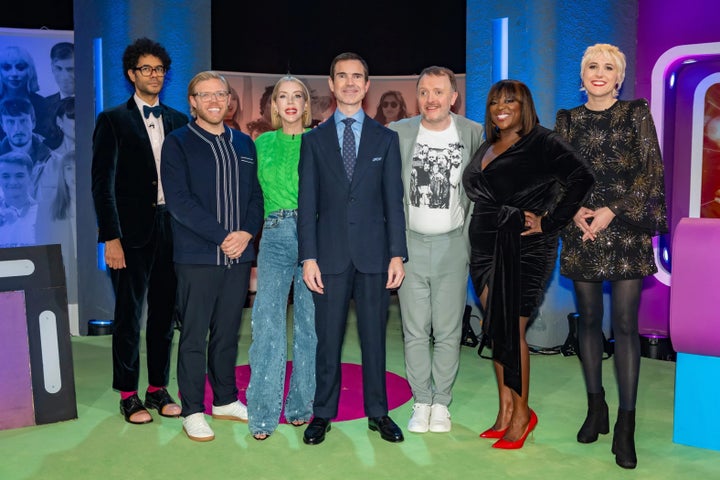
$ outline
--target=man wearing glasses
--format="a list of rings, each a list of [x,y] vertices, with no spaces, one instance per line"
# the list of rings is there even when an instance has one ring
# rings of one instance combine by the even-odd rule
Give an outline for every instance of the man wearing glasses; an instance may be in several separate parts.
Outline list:
[[[263,198],[257,175],[257,159],[255,145],[249,136],[223,124],[229,105],[229,87],[225,78],[216,72],[206,71],[198,74],[189,83],[188,96],[194,121],[168,135],[163,146],[161,173],[172,223],[176,248],[173,256],[178,277],[177,302],[179,314],[183,320],[178,349],[178,383],[182,397],[183,428],[190,439],[197,441],[214,440],[214,433],[205,419],[204,410],[205,370],[213,392],[212,418],[247,422],[247,409],[238,399],[235,371],[240,324],[249,284],[251,266],[256,254],[252,239],[260,230],[264,220]]]
[[[153,421],[147,409],[156,409],[161,416],[178,417],[182,411],[167,391],[177,282],[172,261],[173,243],[170,224],[159,174],[162,142],[167,134],[188,122],[187,116],[159,102],[159,97],[171,60],[164,47],[149,38],[140,38],[126,48],[123,57],[123,70],[126,77],[134,86],[135,93],[127,102],[99,113],[93,137],[92,190],[98,225],[99,241],[105,244],[104,260],[109,268],[116,299],[114,315],[112,350],[113,358],[113,388],[121,392],[120,410],[126,421],[133,424],[143,424]],[[147,293],[146,348],[147,352],[148,386],[143,404],[138,395],[141,312]]]

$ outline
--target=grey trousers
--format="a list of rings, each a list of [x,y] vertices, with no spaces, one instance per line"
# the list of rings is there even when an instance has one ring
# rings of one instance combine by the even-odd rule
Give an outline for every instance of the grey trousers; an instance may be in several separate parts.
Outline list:
[[[452,387],[458,371],[462,322],[467,293],[469,255],[462,228],[445,234],[435,235],[423,235],[410,231],[406,232],[409,260],[405,265],[406,276],[398,293],[400,304],[404,338],[406,373],[416,403],[449,405],[452,398]]]

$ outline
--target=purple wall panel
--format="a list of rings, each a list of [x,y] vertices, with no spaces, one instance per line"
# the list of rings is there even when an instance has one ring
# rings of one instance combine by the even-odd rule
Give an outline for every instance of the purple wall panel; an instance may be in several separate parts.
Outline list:
[[[0,360],[0,383],[2,390],[0,397],[0,430],[35,425],[35,419],[33,409],[33,401],[26,315],[25,294],[21,291],[0,292]]]
[[[678,66],[666,68],[663,74],[664,88],[652,92],[652,71],[661,56],[670,49],[684,45],[718,42],[720,38],[718,27],[717,0],[687,0],[681,3],[674,0],[638,0],[637,50],[635,88],[636,96],[648,99],[651,103],[665,162],[668,209],[671,228],[670,236],[674,235],[674,227],[687,212],[687,200],[690,179],[689,160],[690,156],[689,131],[676,131],[675,125],[680,124],[688,128],[692,124],[686,120],[679,121],[677,106],[685,107],[687,89],[693,89],[694,85],[681,85],[675,75]],[[670,287],[655,277],[646,282],[640,309],[640,332],[644,334],[658,334],[668,331],[668,302]],[[675,88],[667,88],[672,82]]]
[[[650,99],[652,69],[659,57],[669,49],[679,45],[713,42],[720,41],[720,25],[718,21],[718,5],[717,0],[687,0],[680,2],[676,0],[638,0],[639,12],[637,35],[636,92],[638,97]]]

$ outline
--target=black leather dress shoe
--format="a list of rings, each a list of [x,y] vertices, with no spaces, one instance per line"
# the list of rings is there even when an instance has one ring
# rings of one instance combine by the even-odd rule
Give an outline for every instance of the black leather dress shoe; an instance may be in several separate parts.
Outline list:
[[[134,421],[130,418],[135,414],[142,411],[146,411],[147,412],[137,394],[135,394],[124,400],[120,399],[120,412],[124,417],[126,422],[133,424],[144,424],[149,423],[153,421],[151,416],[148,420],[142,421]]]
[[[304,432],[303,438],[303,442],[308,445],[316,445],[321,443],[324,441],[326,432],[330,431],[331,427],[330,420],[318,417],[314,417]]]
[[[152,393],[146,391],[146,395],[144,405],[146,409],[156,409],[161,416],[171,418],[176,418],[180,416],[180,413],[173,415],[163,413],[164,408],[169,405],[177,405],[177,404],[164,387],[163,388]]]
[[[379,431],[382,438],[387,441],[392,442],[402,442],[404,438],[402,431],[388,415],[378,417],[372,417],[368,418],[368,425],[370,430],[375,431]]]

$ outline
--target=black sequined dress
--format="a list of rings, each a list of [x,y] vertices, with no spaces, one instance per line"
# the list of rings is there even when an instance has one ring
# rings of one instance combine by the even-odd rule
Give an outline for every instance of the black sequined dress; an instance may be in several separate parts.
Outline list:
[[[562,231],[561,274],[573,280],[588,281],[639,279],[657,272],[652,245],[652,236],[667,231],[663,165],[654,124],[646,100],[641,99],[632,101],[618,101],[605,111],[592,111],[582,105],[572,109],[558,111],[555,130],[566,138],[591,166],[596,182],[588,199],[582,206],[592,209],[608,206],[616,216],[606,229],[598,233],[596,240],[583,242],[580,229],[571,223]]]

